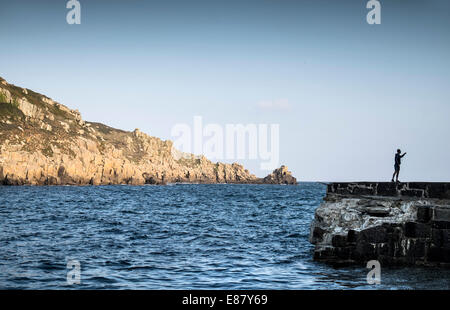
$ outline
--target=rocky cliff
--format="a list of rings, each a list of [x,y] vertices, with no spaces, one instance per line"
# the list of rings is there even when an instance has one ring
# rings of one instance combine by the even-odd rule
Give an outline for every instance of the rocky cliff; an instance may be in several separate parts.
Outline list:
[[[371,260],[377,260],[383,265],[429,265],[450,267],[450,183],[335,183],[328,185],[327,194],[323,202],[317,209],[311,226],[310,241],[315,245],[314,259],[337,265],[348,264],[365,264]]]
[[[79,112],[68,108],[44,95],[8,83],[0,77],[0,184],[7,185],[81,185],[90,184],[94,185],[105,184],[161,184],[178,182],[201,183],[264,183],[264,180],[258,178],[239,164],[214,163],[202,156],[196,156],[189,154],[175,158],[171,141],[164,141],[141,132],[137,129],[132,132],[123,131],[98,123],[83,121]]]

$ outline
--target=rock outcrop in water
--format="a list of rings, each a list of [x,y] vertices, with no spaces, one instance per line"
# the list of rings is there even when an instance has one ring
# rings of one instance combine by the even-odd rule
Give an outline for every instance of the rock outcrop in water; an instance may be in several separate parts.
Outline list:
[[[297,181],[295,177],[293,177],[291,173],[286,166],[282,165],[280,168],[276,169],[270,174],[263,179],[263,183],[268,184],[280,184],[293,185],[297,184]]]
[[[73,110],[43,95],[10,84],[0,77],[0,185],[36,185],[135,184],[160,184],[180,182],[197,183],[264,183],[263,179],[258,178],[239,164],[213,163],[204,157],[186,153],[174,159],[173,143],[143,133],[137,129],[132,132],[123,131],[98,123],[84,121],[77,110]]]
[[[450,267],[450,183],[336,183],[328,185],[327,194],[323,202],[317,209],[311,227],[310,242],[315,244],[314,259],[337,265],[348,264],[364,264],[371,260],[377,260],[383,265],[410,265],[441,266]]]

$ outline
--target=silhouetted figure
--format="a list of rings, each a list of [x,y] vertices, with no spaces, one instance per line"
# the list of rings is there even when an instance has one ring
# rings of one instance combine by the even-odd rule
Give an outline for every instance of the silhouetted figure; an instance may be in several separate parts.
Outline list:
[[[392,178],[392,182],[394,182],[394,178],[396,177],[396,182],[399,182],[399,175],[401,162],[401,158],[402,158],[406,155],[406,151],[403,155],[401,155],[401,151],[402,150],[398,149],[396,154],[395,155],[395,163],[394,167],[395,171]]]

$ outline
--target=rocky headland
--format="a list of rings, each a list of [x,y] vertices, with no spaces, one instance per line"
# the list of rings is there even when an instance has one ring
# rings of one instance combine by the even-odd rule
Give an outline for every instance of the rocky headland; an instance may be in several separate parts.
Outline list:
[[[100,123],[84,121],[77,110],[73,110],[41,94],[8,83],[0,77],[0,185],[89,185],[128,184],[206,183],[297,184],[296,180],[284,165],[265,178],[258,178],[238,163],[229,164],[212,162],[203,156],[196,156],[189,154],[174,157],[173,143],[145,134],[137,129],[131,132],[113,128]]]
[[[314,259],[335,265],[364,264],[371,260],[378,260],[382,265],[414,265],[450,267],[450,183],[334,183],[328,185],[326,197],[323,202],[316,210],[314,219],[311,225],[310,242],[315,245]]]

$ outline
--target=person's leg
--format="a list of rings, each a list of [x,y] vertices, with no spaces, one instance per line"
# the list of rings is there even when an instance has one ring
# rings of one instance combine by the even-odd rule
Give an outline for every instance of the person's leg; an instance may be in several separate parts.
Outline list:
[[[400,168],[399,166],[396,172],[396,181],[399,182],[399,178]]]
[[[392,182],[394,182],[394,179],[396,175],[396,170],[395,170],[393,175],[392,178]]]

